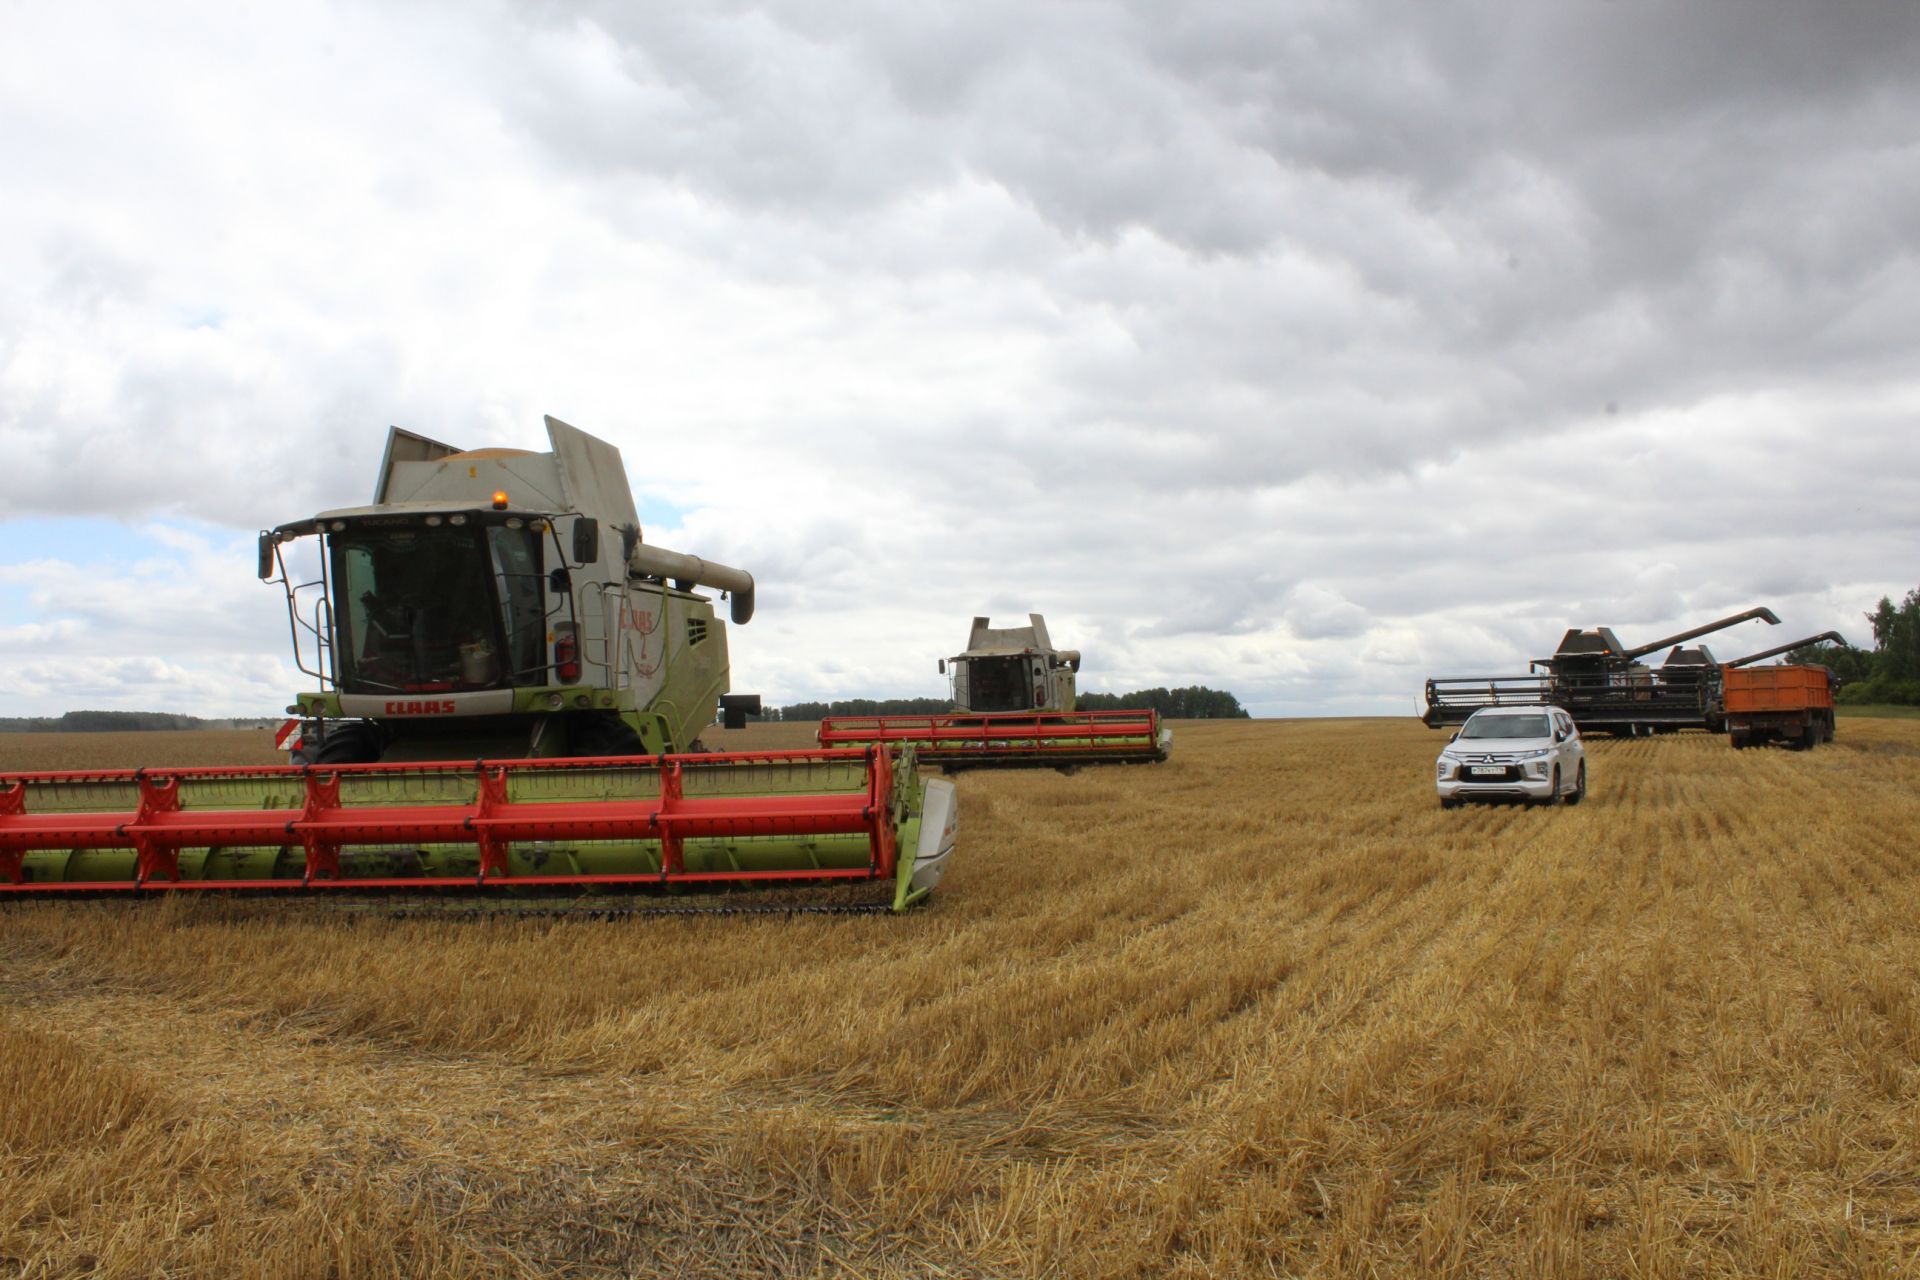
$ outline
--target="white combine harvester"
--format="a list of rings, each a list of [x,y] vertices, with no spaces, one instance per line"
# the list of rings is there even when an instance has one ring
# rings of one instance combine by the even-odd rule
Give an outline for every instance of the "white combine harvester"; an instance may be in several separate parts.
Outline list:
[[[965,651],[938,663],[951,682],[954,711],[940,715],[844,716],[823,718],[817,739],[823,747],[890,743],[914,745],[920,759],[951,771],[985,767],[1048,767],[1069,771],[1083,764],[1155,763],[1168,759],[1173,734],[1152,710],[1081,711],[1075,708],[1080,652],[1054,648],[1042,616],[1035,613],[1025,627],[993,628],[988,617],[974,617]]]
[[[291,706],[304,727],[294,765],[0,775],[0,895],[158,891],[532,893],[872,882],[898,910],[930,893],[953,848],[957,813],[951,783],[919,779],[910,748],[702,753],[694,739],[722,713],[737,723],[759,700],[730,697],[726,632],[700,586],[728,592],[735,624],[753,616],[752,575],[644,542],[618,449],[549,417],[550,452],[459,448],[393,429],[371,505],[330,510],[260,534],[259,576],[284,587],[299,667],[318,683]]]

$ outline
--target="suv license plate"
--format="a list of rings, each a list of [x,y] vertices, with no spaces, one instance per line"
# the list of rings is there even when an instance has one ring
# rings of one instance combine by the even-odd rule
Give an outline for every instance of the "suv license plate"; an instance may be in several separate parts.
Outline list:
[[[1469,768],[1469,775],[1474,776],[1504,776],[1506,772],[1505,767],[1483,766],[1474,766]]]

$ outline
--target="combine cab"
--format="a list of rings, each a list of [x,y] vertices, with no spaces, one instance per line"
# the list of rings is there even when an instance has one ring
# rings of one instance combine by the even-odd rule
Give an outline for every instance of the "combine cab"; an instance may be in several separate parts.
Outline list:
[[[822,748],[877,744],[909,744],[921,759],[950,771],[983,767],[1047,767],[1069,770],[1083,764],[1164,762],[1170,751],[1172,733],[1153,711],[1078,711],[1074,709],[1079,652],[1054,649],[1040,614],[1029,614],[1029,626],[993,629],[985,617],[974,618],[966,651],[938,664],[951,681],[955,711],[939,715],[826,717],[817,736]]]
[[[952,849],[956,817],[951,783],[919,780],[910,748],[711,754],[696,751],[696,737],[720,715],[738,725],[759,698],[730,696],[726,634],[701,586],[731,594],[731,620],[744,625],[754,613],[751,574],[644,543],[617,449],[550,417],[551,453],[458,449],[394,429],[371,506],[326,511],[261,534],[259,576],[284,587],[298,665],[320,684],[288,708],[302,721],[291,766],[0,775],[0,893],[226,890],[534,892],[875,881],[898,910],[930,893]]]
[[[1623,735],[1697,728],[1718,732],[1723,727],[1719,665],[1704,646],[1683,647],[1685,642],[1754,619],[1777,625],[1779,620],[1770,609],[1757,608],[1636,647],[1625,647],[1609,628],[1569,629],[1552,657],[1533,661],[1529,676],[1439,677],[1426,681],[1426,708],[1421,719],[1431,727],[1457,726],[1481,706],[1558,705],[1568,710],[1583,731],[1602,730]],[[1646,666],[1640,659],[1670,645],[1674,647],[1660,667]]]

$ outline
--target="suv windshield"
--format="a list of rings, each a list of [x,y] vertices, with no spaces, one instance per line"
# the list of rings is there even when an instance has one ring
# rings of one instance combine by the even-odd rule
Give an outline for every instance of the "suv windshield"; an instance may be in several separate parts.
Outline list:
[[[369,527],[361,525],[330,535],[335,597],[336,657],[341,686],[348,690],[438,691],[545,682],[544,616],[539,543],[531,530],[494,525]]]
[[[1549,737],[1550,733],[1548,718],[1544,713],[1523,715],[1473,716],[1464,726],[1460,735],[1462,739],[1532,739]]]

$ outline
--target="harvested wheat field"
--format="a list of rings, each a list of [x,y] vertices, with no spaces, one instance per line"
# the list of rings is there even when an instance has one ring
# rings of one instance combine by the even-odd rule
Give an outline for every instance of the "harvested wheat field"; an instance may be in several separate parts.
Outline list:
[[[961,849],[932,909],[908,917],[418,921],[246,903],[12,906],[0,919],[0,1271],[29,1275],[1578,1276],[1844,1276],[1920,1274],[1920,722],[1846,719],[1837,742],[1812,752],[1740,751],[1703,734],[1592,743],[1593,794],[1579,809],[1439,811],[1429,777],[1441,736],[1409,720],[1183,723],[1172,762],[1156,768],[963,775]],[[6,739],[7,767],[270,758],[263,734]],[[765,744],[780,729],[720,736]]]

